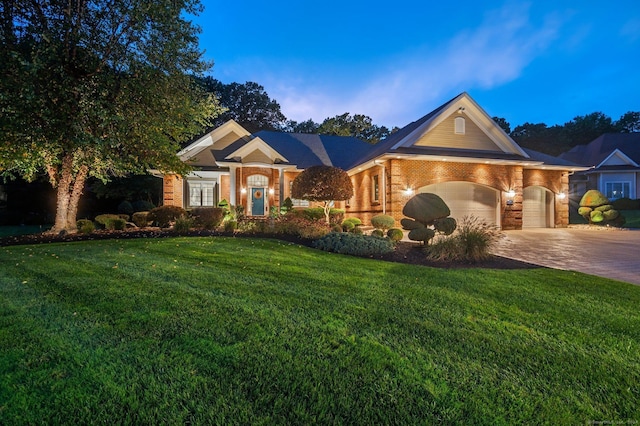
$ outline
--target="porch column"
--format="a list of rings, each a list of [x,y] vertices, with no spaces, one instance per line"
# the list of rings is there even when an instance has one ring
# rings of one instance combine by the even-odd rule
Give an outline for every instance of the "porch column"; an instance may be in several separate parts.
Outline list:
[[[236,167],[231,166],[230,169],[230,197],[229,204],[233,206],[237,205],[236,204]]]

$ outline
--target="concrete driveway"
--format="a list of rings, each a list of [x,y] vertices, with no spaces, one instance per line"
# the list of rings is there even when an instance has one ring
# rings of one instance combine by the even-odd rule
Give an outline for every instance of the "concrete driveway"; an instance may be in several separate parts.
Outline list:
[[[608,230],[569,228],[558,228],[552,229],[537,228],[515,231],[504,231],[506,238],[502,239],[497,248],[493,250],[494,254],[527,262],[551,268],[577,271],[593,275],[605,277],[640,285],[640,230]]]

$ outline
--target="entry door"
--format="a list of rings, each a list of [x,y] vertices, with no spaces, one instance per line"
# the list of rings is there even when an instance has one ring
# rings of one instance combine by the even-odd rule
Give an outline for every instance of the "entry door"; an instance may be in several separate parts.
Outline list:
[[[256,216],[260,216],[264,215],[264,210],[265,206],[264,201],[264,195],[265,193],[264,188],[252,188],[251,192],[252,196],[251,211],[251,215]]]

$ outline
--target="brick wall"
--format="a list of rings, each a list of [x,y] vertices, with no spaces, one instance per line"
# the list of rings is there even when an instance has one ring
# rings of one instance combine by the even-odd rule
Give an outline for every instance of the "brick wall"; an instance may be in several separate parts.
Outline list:
[[[403,218],[402,209],[412,195],[406,195],[405,190],[411,188],[415,193],[422,187],[437,183],[452,181],[464,181],[484,185],[500,191],[500,200],[501,224],[502,229],[522,229],[522,207],[524,186],[540,185],[556,193],[568,193],[568,177],[566,172],[543,170],[525,170],[520,166],[465,163],[441,161],[427,161],[394,159],[384,163],[386,178],[386,186],[382,182],[382,167],[373,167],[353,175],[352,180],[355,190],[355,194],[347,209],[347,216],[356,216],[368,224],[372,216],[383,212],[382,195],[379,203],[372,202],[371,182],[375,173],[380,175],[380,191],[386,190],[386,213],[394,217],[398,223]],[[568,198],[561,200],[556,196],[555,207],[555,225],[560,227],[568,225]],[[508,204],[505,193],[510,190],[516,191],[512,204]]]
[[[240,204],[244,206],[246,212],[248,212],[249,202],[248,203],[249,191],[241,194],[241,188],[247,188],[247,177],[254,175],[259,175],[266,176],[269,180],[269,186],[267,190],[268,199],[267,200],[269,207],[274,206],[280,206],[281,199],[280,194],[280,185],[279,181],[280,171],[277,169],[273,169],[265,167],[244,167],[236,169],[236,196],[237,204]],[[273,194],[269,193],[272,188]]]
[[[183,192],[183,186],[184,188],[183,180],[180,176],[173,174],[168,174],[163,176],[163,205],[168,205],[175,206],[184,207]]]

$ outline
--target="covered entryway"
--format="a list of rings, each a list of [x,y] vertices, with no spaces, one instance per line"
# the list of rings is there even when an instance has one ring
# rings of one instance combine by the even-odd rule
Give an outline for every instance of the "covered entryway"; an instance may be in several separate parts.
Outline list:
[[[266,198],[269,182],[268,177],[261,175],[252,175],[247,178],[247,184],[250,190],[249,211],[251,216],[264,216],[268,208]]]
[[[419,189],[417,193],[433,193],[439,196],[447,205],[451,212],[451,216],[457,220],[461,219],[465,216],[474,216],[482,219],[490,224],[500,226],[499,197],[499,191],[490,187],[469,182],[446,182],[429,185]]]
[[[554,208],[553,204],[554,196],[551,191],[541,186],[530,186],[523,189],[523,221],[523,228],[546,228],[553,227],[554,219]]]

